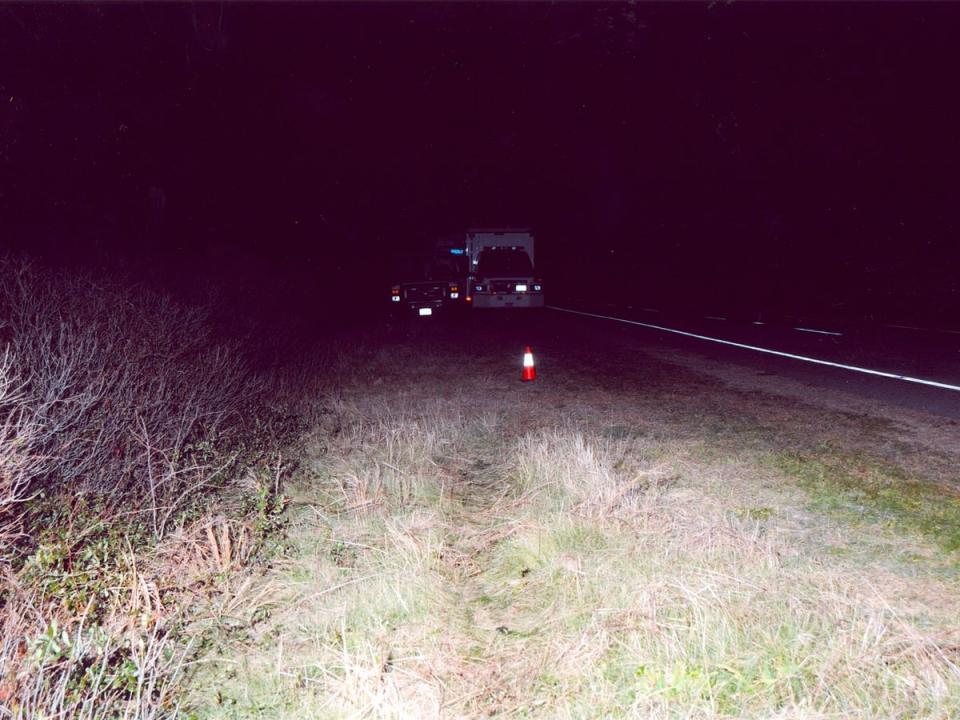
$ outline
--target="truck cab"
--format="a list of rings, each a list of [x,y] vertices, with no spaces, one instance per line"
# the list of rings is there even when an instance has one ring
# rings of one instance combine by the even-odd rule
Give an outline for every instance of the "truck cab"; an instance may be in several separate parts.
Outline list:
[[[463,294],[463,269],[452,258],[428,254],[419,256],[408,257],[395,264],[395,281],[390,288],[390,297],[391,309],[395,312],[423,317],[428,317],[445,312],[459,305]]]

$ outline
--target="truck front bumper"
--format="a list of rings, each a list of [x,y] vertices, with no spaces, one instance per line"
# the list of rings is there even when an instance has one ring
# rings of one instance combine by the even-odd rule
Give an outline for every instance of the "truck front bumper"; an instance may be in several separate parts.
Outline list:
[[[481,309],[522,308],[544,308],[544,297],[542,293],[522,293],[504,294],[478,293],[473,296],[473,307]]]

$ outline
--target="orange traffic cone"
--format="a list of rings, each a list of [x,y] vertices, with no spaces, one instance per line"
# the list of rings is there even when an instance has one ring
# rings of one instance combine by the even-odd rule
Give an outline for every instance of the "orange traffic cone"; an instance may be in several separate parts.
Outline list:
[[[523,355],[523,366],[521,380],[524,381],[533,381],[536,377],[536,371],[534,363],[533,354],[530,346],[526,346]]]

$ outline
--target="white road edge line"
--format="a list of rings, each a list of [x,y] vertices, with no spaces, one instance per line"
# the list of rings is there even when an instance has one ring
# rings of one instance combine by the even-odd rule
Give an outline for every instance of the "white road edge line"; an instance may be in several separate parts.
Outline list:
[[[894,324],[886,324],[885,327],[911,330],[934,333],[960,334],[960,330],[956,330],[933,328],[927,328]]]
[[[610,320],[654,329],[712,342],[787,358],[799,360],[815,364],[843,369],[870,375],[910,382],[960,392],[960,386],[888,372],[838,363],[756,346],[721,339],[648,323],[553,306],[546,306],[550,309],[584,316]]]
[[[793,329],[797,331],[813,333],[835,336],[842,336],[842,333],[809,328],[801,327],[794,327]]]

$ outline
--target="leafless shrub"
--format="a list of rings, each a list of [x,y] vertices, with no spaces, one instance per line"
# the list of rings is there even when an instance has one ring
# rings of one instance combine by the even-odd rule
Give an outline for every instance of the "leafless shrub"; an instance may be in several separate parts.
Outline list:
[[[35,451],[41,430],[38,424],[30,412],[22,387],[18,386],[14,376],[13,359],[8,348],[0,361],[0,547],[11,540],[9,534],[13,518],[17,516],[19,506],[25,499],[32,480],[42,472],[45,462]]]
[[[190,647],[182,645],[176,628],[185,616],[175,597],[191,579],[234,571],[249,560],[264,523],[274,522],[282,463],[267,469],[274,483],[254,497],[253,522],[234,519],[206,506],[213,491],[237,482],[244,471],[278,457],[276,445],[290,426],[281,402],[267,403],[268,385],[251,371],[237,344],[217,335],[209,322],[210,308],[186,306],[156,292],[80,274],[57,273],[20,258],[0,258],[0,718],[61,717],[175,717],[174,690]],[[187,557],[163,552],[167,536],[187,538]]]
[[[231,428],[237,426],[259,390],[235,348],[219,342],[205,322],[206,310],[179,306],[170,299],[142,288],[132,289],[44,271],[24,261],[7,259],[0,264],[0,321],[3,327],[4,354],[0,372],[0,432],[4,433],[0,508],[5,508],[39,487],[50,492],[62,487],[131,502],[149,514],[154,532],[162,536],[176,512],[192,495],[220,482],[236,457],[216,451]]]

